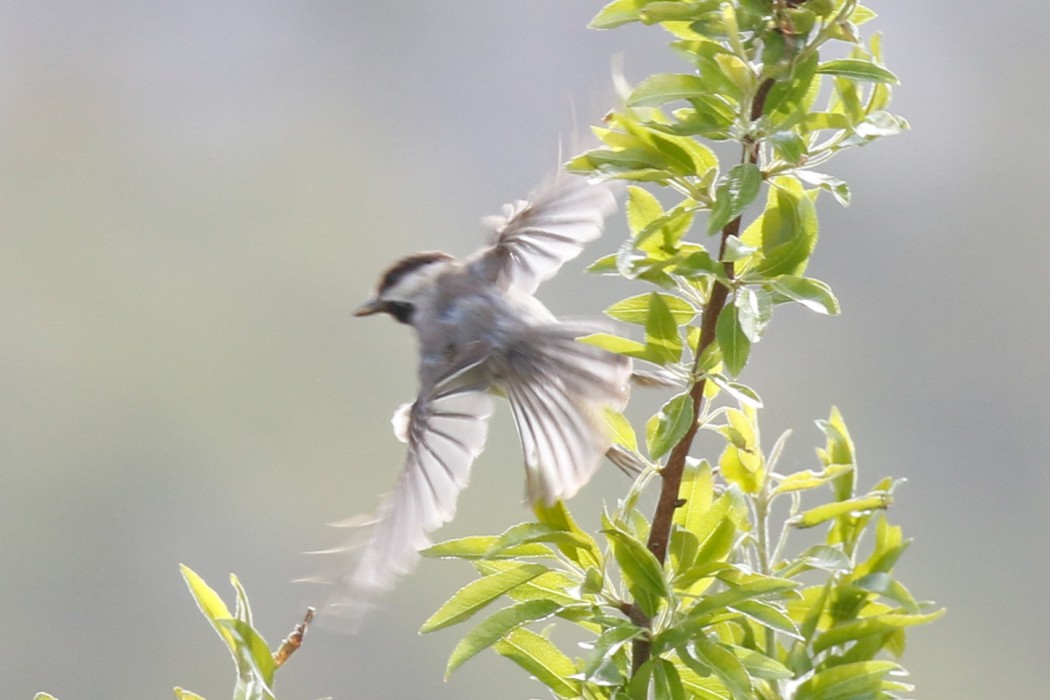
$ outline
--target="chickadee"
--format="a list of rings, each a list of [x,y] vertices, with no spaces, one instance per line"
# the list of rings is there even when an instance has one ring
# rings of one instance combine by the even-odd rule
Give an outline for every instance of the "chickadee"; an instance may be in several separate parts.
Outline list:
[[[392,420],[396,437],[407,444],[407,455],[396,487],[380,506],[355,567],[339,579],[340,591],[329,608],[353,619],[370,598],[415,566],[419,551],[430,545],[428,534],[453,518],[459,491],[466,486],[471,465],[483,448],[495,393],[507,397],[524,453],[527,499],[548,505],[573,496],[590,478],[613,443],[602,410],[625,408],[632,366],[629,358],[578,342],[576,338],[598,330],[592,325],[559,321],[533,294],[541,282],[553,276],[562,264],[578,256],[584,244],[600,237],[605,217],[617,208],[611,187],[559,172],[532,193],[529,200],[505,205],[502,214],[483,220],[492,230],[490,245],[461,260],[442,252],[419,252],[394,263],[381,277],[375,295],[354,312],[357,317],[385,313],[414,328],[419,340],[419,395],[397,410]]]

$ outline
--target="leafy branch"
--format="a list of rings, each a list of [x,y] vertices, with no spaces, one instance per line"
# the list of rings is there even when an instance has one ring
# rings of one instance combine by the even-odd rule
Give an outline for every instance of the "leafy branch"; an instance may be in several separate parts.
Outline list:
[[[817,424],[827,437],[816,469],[787,473],[778,468],[787,433],[765,451],[759,435],[759,393],[737,380],[779,305],[793,303],[829,316],[840,312],[829,285],[804,273],[818,237],[817,198],[824,191],[845,207],[851,194],[844,181],[815,169],[840,152],[904,130],[908,122],[886,111],[896,76],[882,64],[880,36],[862,41],[859,28],[876,15],[854,0],[613,0],[591,22],[599,30],[635,22],[663,28],[671,35],[670,47],[690,66],[688,72],[656,74],[624,90],[624,103],[593,130],[603,144],[570,160],[569,169],[594,177],[627,180],[628,241],[589,269],[650,287],[607,308],[608,316],[644,329],[644,342],[604,333],[580,340],[657,365],[686,384],[645,423],[644,452],[634,429],[623,416],[609,416],[616,441],[649,467],[615,507],[603,510],[598,538],[579,527],[563,504],[536,510],[537,522],[517,524],[500,535],[458,539],[433,546],[426,555],[468,560],[482,577],[461,589],[423,625],[423,633],[465,622],[501,598],[512,601],[469,632],[451,654],[448,673],[487,647],[517,663],[561,698],[705,698],[823,700],[897,697],[911,688],[897,678],[906,628],[934,620],[942,612],[915,600],[892,571],[909,543],[885,517],[898,483],[887,477],[867,491],[859,490],[854,444],[837,409]],[[537,634],[528,625],[553,618],[576,624],[593,637],[582,657],[572,658],[555,644],[556,624]],[[696,434],[703,428],[724,438],[722,454],[710,461],[693,455]],[[793,552],[791,533],[813,527],[826,527],[823,543]],[[659,476],[660,493],[651,523],[636,507],[639,495]],[[710,142],[736,142],[741,152],[735,165],[722,166]],[[846,47],[836,58],[821,55],[835,46]],[[875,540],[863,548],[861,539],[872,530]],[[704,232],[718,238],[709,249]]]

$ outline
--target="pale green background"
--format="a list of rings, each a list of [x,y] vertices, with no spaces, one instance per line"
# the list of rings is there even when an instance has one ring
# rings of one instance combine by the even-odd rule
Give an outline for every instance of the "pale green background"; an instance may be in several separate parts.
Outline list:
[[[288,581],[311,570],[301,551],[336,542],[323,523],[371,509],[392,483],[402,455],[387,418],[414,390],[414,358],[409,333],[384,319],[352,319],[350,312],[390,260],[421,247],[468,253],[479,241],[478,218],[528,191],[555,161],[557,140],[610,104],[612,56],[621,52],[629,79],[680,66],[666,51],[661,32],[636,28],[600,33],[583,29],[599,3],[530,0],[526,2],[42,2],[0,4],[0,696],[15,699],[46,689],[63,699],[166,698],[178,683],[216,700],[228,696],[233,676],[219,642],[193,607],[176,569],[185,561],[227,595],[226,574],[235,570],[252,595],[262,632],[274,643],[292,626],[315,591]],[[822,199],[822,240],[810,272],[834,285],[845,311],[835,320],[791,309],[778,313],[745,376],[766,398],[765,440],[794,427],[790,466],[813,467],[814,420],[838,403],[858,443],[864,484],[886,474],[908,478],[891,515],[917,541],[898,569],[915,594],[949,606],[948,618],[913,633],[907,663],[924,699],[1043,697],[1047,625],[1046,340],[1046,65],[1042,3],[1014,1],[984,11],[935,0],[921,3],[874,2],[890,65],[904,79],[895,104],[915,130],[844,157],[829,169],[852,182],[855,203],[845,211]],[[427,562],[388,597],[357,638],[317,631],[278,680],[281,698],[527,698],[544,692],[515,667],[487,652],[442,684],[443,667],[460,629],[419,638],[419,623],[470,574],[464,563]],[[520,460],[507,416],[501,413],[456,522],[441,535],[494,531],[523,518]],[[594,314],[626,290],[607,279],[582,277],[577,262],[541,292],[558,313]],[[588,516],[625,486],[610,469],[575,504]],[[586,259],[613,249],[624,230],[619,220]]]

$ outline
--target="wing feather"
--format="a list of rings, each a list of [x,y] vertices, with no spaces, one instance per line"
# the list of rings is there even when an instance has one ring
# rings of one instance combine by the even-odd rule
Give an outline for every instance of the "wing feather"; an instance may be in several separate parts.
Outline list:
[[[554,275],[564,263],[577,257],[585,244],[599,237],[603,229],[605,217],[615,210],[616,203],[612,187],[609,183],[595,183],[560,170],[531,194],[529,200],[505,205],[501,216],[486,217],[485,223],[493,229],[491,245],[472,256],[468,263],[484,278],[507,289],[514,289],[525,294],[533,294],[539,284]]]
[[[446,378],[411,404],[399,422],[395,413],[395,430],[401,428],[408,445],[406,458],[394,490],[383,501],[365,536],[343,549],[359,550],[356,563],[334,581],[337,587],[326,608],[329,617],[337,619],[343,627],[355,630],[378,594],[392,586],[397,577],[411,571],[419,560],[418,552],[430,545],[429,534],[454,517],[458,495],[467,484],[471,465],[484,446],[492,404],[485,373],[472,371],[479,362]]]

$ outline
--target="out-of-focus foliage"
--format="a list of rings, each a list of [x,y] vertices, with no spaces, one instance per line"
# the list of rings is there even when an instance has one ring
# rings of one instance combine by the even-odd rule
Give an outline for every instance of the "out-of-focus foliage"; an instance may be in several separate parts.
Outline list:
[[[226,644],[235,664],[237,677],[232,700],[275,700],[273,685],[275,672],[300,645],[306,626],[312,617],[312,610],[308,612],[307,617],[285,641],[272,653],[262,636],[253,626],[251,609],[245,592],[236,576],[231,575],[231,584],[236,592],[235,612],[231,612],[215,591],[188,567],[182,564],[181,569],[184,579],[200,610]],[[204,700],[201,696],[178,687],[173,690],[178,700]]]

